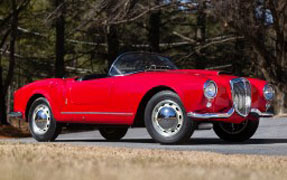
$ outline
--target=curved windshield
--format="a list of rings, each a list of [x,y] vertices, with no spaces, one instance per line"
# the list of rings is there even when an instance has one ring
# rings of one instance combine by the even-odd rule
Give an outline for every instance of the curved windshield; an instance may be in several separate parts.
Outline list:
[[[171,60],[166,57],[160,56],[155,54],[141,53],[127,53],[118,57],[113,64],[110,69],[109,74],[111,76],[130,74],[138,72],[149,71],[161,70],[168,69],[177,69],[177,68],[171,61]]]

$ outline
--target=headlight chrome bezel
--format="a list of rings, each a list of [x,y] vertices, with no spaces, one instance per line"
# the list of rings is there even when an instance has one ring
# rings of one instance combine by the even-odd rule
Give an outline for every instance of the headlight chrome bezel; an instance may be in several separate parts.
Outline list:
[[[204,84],[203,90],[204,92],[204,96],[209,100],[210,100],[214,99],[217,95],[218,91],[218,87],[216,83],[212,80],[207,80]],[[214,85],[212,86],[214,86],[214,91],[212,93],[208,93],[207,91],[210,86]]]
[[[263,95],[266,101],[272,101],[274,99],[275,95],[275,90],[273,86],[274,85],[268,84],[266,84],[263,89]],[[270,92],[267,92],[268,91]]]

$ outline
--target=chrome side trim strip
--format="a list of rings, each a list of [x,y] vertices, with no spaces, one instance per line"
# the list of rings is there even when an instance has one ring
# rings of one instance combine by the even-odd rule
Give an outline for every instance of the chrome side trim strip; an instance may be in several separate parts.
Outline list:
[[[117,115],[126,116],[130,116],[134,115],[133,113],[129,113],[117,112],[61,112],[61,114],[83,114],[84,116],[84,114],[88,115],[86,114],[97,115]]]
[[[260,110],[256,108],[252,108],[251,111],[251,113],[255,113],[260,117],[271,117],[275,115],[272,113],[265,112],[261,112]]]
[[[191,112],[187,113],[187,116],[190,117],[199,119],[203,119],[218,118],[227,118],[231,117],[234,112],[235,112],[234,108],[231,108],[228,112],[224,113],[206,113],[202,114]]]
[[[21,112],[10,112],[8,115],[9,118],[22,118],[23,117]]]

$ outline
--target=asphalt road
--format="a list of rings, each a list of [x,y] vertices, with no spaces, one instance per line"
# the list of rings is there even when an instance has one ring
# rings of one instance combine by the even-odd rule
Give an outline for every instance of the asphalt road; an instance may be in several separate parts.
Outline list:
[[[199,151],[205,151],[222,153],[227,154],[253,154],[276,155],[287,155],[287,118],[271,118],[267,119],[261,119],[259,128],[254,136],[249,140],[245,142],[231,144],[220,140],[212,130],[207,130],[195,131],[195,132],[188,143],[183,145],[161,145],[153,141],[144,128],[136,128],[130,129],[125,137],[119,142],[106,142],[101,136],[98,131],[93,131],[77,133],[63,134],[57,138],[56,143],[61,143],[77,145],[94,146],[128,147],[131,148],[160,149],[176,150]],[[10,141],[31,142],[37,142],[31,138],[23,138],[21,139],[8,140]]]

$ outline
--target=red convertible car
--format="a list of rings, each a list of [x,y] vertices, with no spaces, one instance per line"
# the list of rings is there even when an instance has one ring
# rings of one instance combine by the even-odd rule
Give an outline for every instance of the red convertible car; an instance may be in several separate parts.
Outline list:
[[[267,111],[274,96],[274,88],[265,81],[257,79],[232,76],[218,71],[198,70],[179,70],[168,58],[155,54],[139,52],[130,52],[121,55],[115,60],[107,74],[96,74],[73,78],[61,79],[54,78],[37,81],[27,85],[16,91],[14,95],[14,112],[10,114],[28,121],[31,134],[37,141],[54,141],[63,126],[73,123],[80,123],[97,125],[100,132],[107,140],[120,140],[126,133],[129,127],[146,127],[151,137],[159,143],[168,144],[181,143],[189,139],[195,129],[212,128],[221,139],[233,142],[248,140],[257,130],[260,117],[269,117],[273,115]]]

